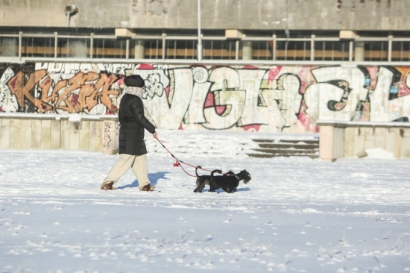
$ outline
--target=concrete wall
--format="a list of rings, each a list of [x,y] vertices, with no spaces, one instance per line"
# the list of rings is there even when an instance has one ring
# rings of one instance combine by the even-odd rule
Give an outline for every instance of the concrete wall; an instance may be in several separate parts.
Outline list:
[[[410,1],[406,0],[251,0],[201,0],[202,29],[251,29],[255,30],[296,29],[300,30],[309,29],[337,30],[341,29],[362,30],[403,30],[407,31],[410,24]],[[73,4],[79,8],[79,12],[71,18],[71,27],[102,28],[156,28],[161,29],[166,28],[197,29],[197,1],[193,0],[120,0],[116,1],[102,0],[32,0],[22,1],[0,0],[0,26],[9,26],[67,27],[67,18],[65,12],[66,5]]]
[[[77,115],[32,115],[22,114],[18,116],[3,114],[0,114],[0,149],[53,149],[93,151],[97,151],[112,154],[118,152],[118,123],[114,117],[94,116],[85,116],[81,117]]]
[[[38,149],[98,151],[107,154],[114,154],[118,152],[118,138],[119,126],[115,116],[91,116],[69,115],[52,115],[12,114],[0,113],[0,149]],[[396,158],[410,158],[410,123],[374,123],[352,122],[317,122],[320,129],[320,158],[331,162],[342,158],[355,157],[364,157],[369,149],[379,148],[391,153]],[[249,148],[250,142],[250,137],[246,136],[242,139],[231,139],[241,144],[237,149]],[[163,151],[158,143],[149,138],[149,146],[155,151]],[[220,135],[209,141],[220,142],[219,145],[228,139],[229,135]],[[221,157],[223,148],[205,152]],[[184,147],[191,150],[193,147]]]
[[[10,0],[0,0],[0,26],[24,26],[57,27],[67,27],[67,18],[65,12],[65,6],[73,1],[59,0],[55,0],[51,1],[43,0],[16,1]]]
[[[389,66],[354,67],[332,66],[213,66],[150,64],[114,64],[70,63],[37,63],[35,64],[0,64],[0,112],[10,113],[65,114],[97,115],[116,114],[124,85],[124,75],[139,74],[145,79],[147,91],[143,98],[147,116],[159,128],[166,129],[244,131],[267,132],[316,133],[320,130],[316,124],[318,120],[338,121],[383,122],[399,121],[406,122],[410,121],[410,68]]]
[[[341,158],[356,157],[363,157],[367,155],[366,150],[378,148],[391,153],[396,158],[410,158],[410,123],[376,123],[348,122],[329,122],[319,122],[318,125],[320,128],[320,158],[327,161],[334,161]]]

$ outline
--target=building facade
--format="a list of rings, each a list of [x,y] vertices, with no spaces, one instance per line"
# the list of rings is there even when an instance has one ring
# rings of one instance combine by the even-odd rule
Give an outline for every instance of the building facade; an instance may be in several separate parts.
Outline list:
[[[141,74],[146,81],[147,91],[144,98],[147,114],[158,128],[196,130],[224,130],[286,133],[318,133],[317,121],[324,120],[366,122],[408,122],[410,114],[410,66],[410,33],[406,28],[409,24],[410,0],[258,0],[124,0],[120,1],[90,0],[18,1],[0,0],[0,111],[7,114],[31,113],[42,115],[116,115],[124,86],[123,77],[129,74]]]
[[[410,60],[410,37],[407,27],[410,20],[407,15],[410,8],[410,2],[405,0],[229,0],[222,1],[168,0],[123,0],[119,1],[95,0],[78,1],[72,0],[60,0],[50,1],[40,0],[20,1],[0,0],[0,48],[1,56],[21,59],[48,58],[120,59],[175,60],[209,60],[304,61],[406,62]],[[198,53],[198,43],[203,47]]]

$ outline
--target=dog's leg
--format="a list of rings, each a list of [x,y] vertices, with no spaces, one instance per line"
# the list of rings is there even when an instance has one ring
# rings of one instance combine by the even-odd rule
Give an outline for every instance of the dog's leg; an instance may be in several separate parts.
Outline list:
[[[209,184],[210,188],[209,192],[215,192],[216,190],[216,189],[213,182],[211,180]]]
[[[205,184],[205,180],[200,178],[198,178],[197,181],[197,188],[193,191],[196,192],[202,192],[203,188],[204,190]]]
[[[236,192],[236,188],[229,188],[229,193],[232,193]]]
[[[198,173],[198,169],[202,167],[198,165],[195,169],[196,177],[197,177],[196,184],[197,187],[196,188],[194,191],[195,192],[202,192],[203,188],[204,188],[205,181],[204,181],[205,179],[200,177]]]
[[[206,180],[203,180],[200,186],[199,187],[199,192],[202,192],[206,185]]]
[[[222,171],[216,169],[211,172],[211,179],[209,180],[209,184],[210,188],[209,192],[215,192],[217,188],[221,188],[220,187],[217,181],[215,181],[214,175],[215,171],[217,173],[222,173]]]
[[[198,192],[198,191],[200,184],[200,180],[199,177],[196,181],[196,187],[194,191],[194,192]]]
[[[239,185],[239,181],[238,181],[234,183],[231,188],[231,193],[237,192],[237,188]]]
[[[196,183],[196,187],[194,191],[195,192],[197,192],[198,188],[200,184],[200,180],[201,179],[197,178]]]

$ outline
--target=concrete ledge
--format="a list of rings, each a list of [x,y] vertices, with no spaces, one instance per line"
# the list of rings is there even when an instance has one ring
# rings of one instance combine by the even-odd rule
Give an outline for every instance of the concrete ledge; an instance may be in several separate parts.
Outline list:
[[[118,124],[116,115],[93,116],[89,115],[79,115],[75,114],[69,115],[45,115],[18,113],[0,113],[0,149],[55,149],[72,150],[99,151],[108,154],[112,154],[118,152]]]
[[[410,123],[400,122],[349,122],[327,121],[318,121],[317,124],[320,129],[320,158],[326,161],[334,161],[340,158],[349,157],[363,157],[367,155],[365,150],[379,148],[383,149],[393,154],[395,158],[410,158]]]
[[[0,112],[0,119],[3,118],[24,119],[50,119],[59,120],[64,119],[77,120],[75,119],[82,120],[115,120],[119,117],[116,115],[90,115],[68,114],[49,114],[27,113],[14,113]]]
[[[335,127],[341,128],[352,127],[406,127],[410,128],[410,122],[354,122],[338,121],[318,120],[316,124],[319,126],[324,126],[329,125]]]

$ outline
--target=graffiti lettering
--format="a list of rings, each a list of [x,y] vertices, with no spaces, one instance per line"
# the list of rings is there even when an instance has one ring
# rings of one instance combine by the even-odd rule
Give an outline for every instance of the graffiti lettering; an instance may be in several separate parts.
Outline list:
[[[11,93],[15,95],[17,99],[18,104],[20,108],[25,108],[25,98],[27,98],[30,102],[34,104],[40,112],[44,112],[48,107],[44,104],[38,99],[34,97],[32,93],[35,85],[38,82],[46,75],[46,70],[39,70],[30,74],[28,79],[26,80],[24,73],[20,71],[8,81],[8,88],[10,89]]]
[[[410,113],[410,97],[407,92],[408,88],[406,84],[407,79],[400,77],[401,81],[399,82],[393,80],[395,73],[389,69],[381,67],[378,74],[378,82],[376,87],[370,95],[370,104],[372,108],[370,115],[370,120],[385,121],[409,121]],[[401,92],[398,92],[398,86],[401,86]]]
[[[12,78],[14,74],[12,69],[8,67],[5,71],[1,76],[0,81],[0,111],[9,112],[15,112],[18,110],[18,106],[17,97],[13,95],[7,84],[8,81]]]
[[[13,64],[13,69],[5,68],[0,76],[0,111],[11,112],[104,114],[116,113],[124,86],[123,77],[129,74],[140,74],[145,80],[146,92],[143,96],[146,115],[159,128],[170,129],[209,130],[247,130],[267,132],[317,132],[316,121],[321,120],[360,121],[409,121],[410,113],[410,67],[321,67],[299,66],[251,67],[219,66],[220,67],[136,64],[52,64],[42,63],[34,66],[26,65],[19,70]]]

